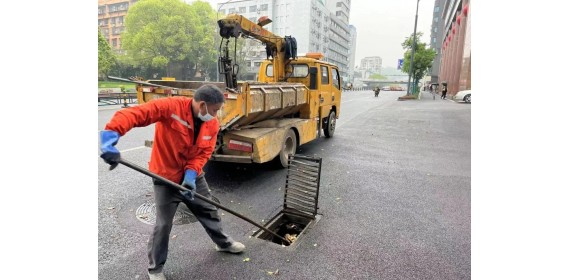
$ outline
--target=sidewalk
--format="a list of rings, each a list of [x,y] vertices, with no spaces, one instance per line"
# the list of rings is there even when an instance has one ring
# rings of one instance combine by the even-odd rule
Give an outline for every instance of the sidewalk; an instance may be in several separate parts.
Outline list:
[[[441,99],[441,94],[437,93],[432,93],[428,91],[420,91],[419,97],[418,100],[426,101],[427,100],[432,100],[430,101],[437,100],[445,100],[455,102],[453,99],[453,96],[448,95],[447,94],[446,99]]]

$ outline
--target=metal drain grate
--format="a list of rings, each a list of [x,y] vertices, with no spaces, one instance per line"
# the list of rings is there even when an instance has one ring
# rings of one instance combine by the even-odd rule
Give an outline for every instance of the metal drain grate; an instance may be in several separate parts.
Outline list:
[[[135,214],[138,220],[146,224],[154,225],[156,221],[156,209],[154,201],[149,201],[144,203],[137,209]],[[181,203],[175,214],[173,221],[173,225],[179,225],[192,223],[197,222],[196,218],[191,212],[180,209],[183,204]]]
[[[300,241],[295,241],[302,237],[306,230],[311,227],[321,218],[317,213],[318,207],[318,201],[322,159],[320,158],[297,155],[289,155],[288,160],[288,167],[285,185],[284,202],[283,209],[264,226],[290,241],[294,244],[285,244],[279,239],[261,229],[254,233],[255,237],[286,246],[296,244]]]
[[[303,215],[312,219],[317,215],[321,168],[322,159],[298,155],[289,155],[288,164],[289,162],[284,197],[284,212],[291,212]]]

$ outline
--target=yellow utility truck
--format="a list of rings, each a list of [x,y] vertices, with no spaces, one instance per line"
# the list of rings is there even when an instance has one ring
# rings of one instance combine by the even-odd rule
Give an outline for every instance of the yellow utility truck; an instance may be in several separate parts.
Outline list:
[[[216,147],[210,160],[217,161],[248,163],[265,163],[273,160],[284,167],[287,166],[288,154],[295,154],[297,147],[320,137],[322,129],[325,137],[330,138],[334,135],[336,120],[340,114],[342,86],[338,67],[328,62],[323,61],[322,53],[308,53],[303,56],[297,56],[295,39],[291,37],[280,37],[263,28],[270,20],[265,16],[255,23],[238,14],[231,14],[218,21],[222,40],[220,44],[219,73],[225,77],[225,83],[163,80],[151,80],[137,84],[137,97],[140,104],[156,98],[171,96],[192,96],[193,92],[203,84],[214,84],[224,91],[226,102],[217,115],[220,125]],[[228,46],[231,37],[235,40],[240,37],[252,38],[263,42],[266,47],[267,59],[262,62],[259,70],[258,81],[236,81],[239,66],[232,62]]]

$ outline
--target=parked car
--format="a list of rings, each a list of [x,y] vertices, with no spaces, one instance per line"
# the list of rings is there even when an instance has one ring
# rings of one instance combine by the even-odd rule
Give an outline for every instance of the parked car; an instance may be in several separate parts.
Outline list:
[[[471,103],[471,90],[462,90],[464,91],[459,91],[453,98],[453,100],[459,101],[463,101],[467,103]]]
[[[380,89],[383,91],[390,91],[390,87],[389,86],[385,86]]]

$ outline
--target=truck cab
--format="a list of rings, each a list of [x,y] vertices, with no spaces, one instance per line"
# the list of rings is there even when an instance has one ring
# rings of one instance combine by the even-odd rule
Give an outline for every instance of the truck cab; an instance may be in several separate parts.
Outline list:
[[[340,102],[342,91],[342,87],[340,73],[338,67],[330,63],[321,60],[324,56],[320,53],[308,53],[299,57],[292,61],[285,66],[285,82],[292,83],[303,83],[308,89],[311,96],[318,96],[318,110],[314,110],[317,114],[302,115],[303,118],[313,118],[319,116],[327,118],[323,123],[323,127],[325,136],[330,137],[334,131],[334,126],[329,129],[324,129],[329,123],[325,124],[333,111],[334,119],[338,118],[340,114]],[[273,80],[273,66],[271,60],[264,60],[260,66],[258,78],[259,82],[269,82]],[[334,120],[332,126],[337,122]]]

